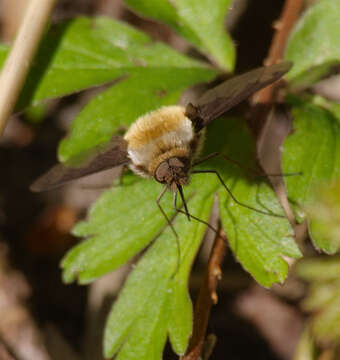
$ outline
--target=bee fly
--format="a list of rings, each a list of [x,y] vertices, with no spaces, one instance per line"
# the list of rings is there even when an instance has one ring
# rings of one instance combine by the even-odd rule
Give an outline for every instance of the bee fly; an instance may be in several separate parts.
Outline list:
[[[201,160],[197,160],[204,142],[205,127],[215,119],[257,91],[281,78],[293,65],[289,62],[283,62],[278,64],[266,67],[261,67],[226,81],[208,91],[193,104],[189,103],[186,107],[178,106],[166,106],[139,117],[130,127],[124,137],[114,136],[106,149],[100,151],[93,157],[77,165],[69,163],[56,165],[31,185],[31,190],[37,192],[51,189],[78,178],[121,165],[128,165],[133,172],[143,177],[152,177],[164,186],[156,201],[158,206],[177,238],[178,237],[170,221],[160,205],[160,201],[166,190],[170,189],[174,195],[174,211],[186,214],[189,221],[191,217],[212,227],[207,223],[197,218],[189,213],[183,194],[182,186],[188,184],[190,174],[206,172],[215,173],[228,193],[237,204],[267,215],[274,215],[239,202],[230,191],[217,171],[213,170],[193,170],[194,166],[219,154],[230,160],[224,154],[214,153]],[[177,192],[183,201],[184,211],[176,207]]]

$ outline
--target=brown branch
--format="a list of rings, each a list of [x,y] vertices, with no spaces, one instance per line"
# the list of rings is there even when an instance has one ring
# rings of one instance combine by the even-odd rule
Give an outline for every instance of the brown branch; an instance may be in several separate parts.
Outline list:
[[[226,250],[226,238],[220,227],[218,233],[217,233],[211,253],[206,272],[195,307],[193,333],[186,354],[180,357],[180,360],[195,360],[199,359],[204,344],[206,331],[212,305],[217,303],[217,297],[216,290],[218,281],[221,277],[221,266]]]
[[[304,4],[304,0],[286,0],[284,5],[280,19],[275,22],[273,26],[275,30],[275,33],[272,40],[268,55],[263,64],[268,66],[277,63],[283,56],[284,51],[288,37],[299,16]],[[253,97],[253,103],[262,103],[266,104],[271,103],[274,92],[274,90],[278,83],[274,83],[274,84],[265,88],[257,93]]]

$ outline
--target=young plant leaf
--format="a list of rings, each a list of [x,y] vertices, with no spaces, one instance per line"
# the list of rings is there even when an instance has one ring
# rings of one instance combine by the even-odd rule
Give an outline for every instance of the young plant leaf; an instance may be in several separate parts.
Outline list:
[[[340,124],[340,102],[336,102],[328,100],[321,96],[317,95],[316,95],[312,97],[312,102],[316,105],[327,110],[332,113],[332,114],[337,120]]]
[[[288,42],[286,50],[285,59],[293,61],[294,65],[291,71],[287,74],[286,78],[291,82],[291,86],[296,87],[308,86],[315,82],[329,70],[334,65],[339,64],[340,60],[340,7],[338,2],[333,0],[320,0],[310,7],[300,19],[295,28]]]
[[[287,189],[288,197],[292,204],[298,220],[301,221],[306,217],[306,207],[313,205],[316,201],[317,187],[323,184],[327,184],[331,182],[340,175],[340,125],[336,118],[329,112],[313,104],[306,102],[302,102],[294,107],[292,111],[293,120],[293,134],[289,135],[284,144],[282,157],[283,169],[284,173],[302,171],[302,176],[286,177],[285,180]],[[310,221],[310,233],[313,243],[320,249],[332,254],[335,250],[331,243],[324,238],[318,236],[318,232],[313,232],[313,225]]]
[[[102,17],[89,18],[79,17],[65,23],[53,26],[43,40],[28,76],[27,80],[16,106],[16,111],[43,100],[57,97],[80,91],[87,88],[107,83],[127,75],[132,75],[136,73],[152,76],[152,70],[166,69],[175,71],[179,69],[184,73],[197,69],[208,70],[207,65],[187,57],[177,52],[164,44],[154,42],[145,34],[125,24],[110,18]]]
[[[220,67],[229,72],[233,70],[235,62],[235,50],[230,36],[226,33],[225,26],[225,18],[230,6],[230,0],[220,0],[214,1],[213,5],[207,0],[195,1],[197,0],[177,0],[173,1],[167,0],[148,0],[144,1],[132,0],[125,0],[126,4],[132,9],[141,15],[155,19],[172,27],[181,35],[203,52],[206,56],[216,62]]]
[[[208,69],[200,68],[175,69],[170,67],[162,69],[153,69],[148,77],[144,75],[144,71],[133,75],[104,91],[99,95],[93,98],[76,117],[73,122],[70,135],[60,143],[59,152],[59,158],[63,162],[84,152],[98,145],[108,142],[114,133],[121,128],[127,129],[131,123],[135,121],[138,117],[161,106],[175,104],[177,103],[182,92],[187,88],[197,83],[211,80],[216,73]]]

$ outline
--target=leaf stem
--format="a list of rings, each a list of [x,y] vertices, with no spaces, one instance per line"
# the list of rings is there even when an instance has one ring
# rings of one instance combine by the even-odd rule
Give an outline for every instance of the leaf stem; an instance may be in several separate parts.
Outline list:
[[[1,91],[0,102],[0,135],[3,133],[8,119],[12,112],[24,83],[28,71],[35,53],[44,31],[55,1],[56,0],[30,0],[12,48],[7,58],[0,75],[0,87]]]
[[[194,321],[194,327],[192,336],[186,354],[180,357],[180,360],[198,360],[201,354],[205,339],[206,331],[212,305],[217,303],[217,297],[216,290],[218,281],[221,277],[221,266],[226,250],[226,239],[220,224],[219,227],[210,256],[204,279],[202,283],[199,295],[195,306]]]

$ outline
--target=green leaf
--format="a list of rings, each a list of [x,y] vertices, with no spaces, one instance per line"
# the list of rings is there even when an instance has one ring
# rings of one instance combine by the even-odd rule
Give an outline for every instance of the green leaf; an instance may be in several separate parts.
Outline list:
[[[178,252],[174,235],[168,226],[157,239],[158,234],[165,228],[166,222],[156,205],[155,200],[162,187],[152,179],[142,180],[133,176],[128,176],[124,179],[124,185],[104,193],[91,210],[87,221],[78,224],[74,230],[74,235],[87,238],[70,251],[63,260],[64,280],[70,282],[76,279],[81,283],[87,283],[123,264],[157,238],[133,271],[112,311],[107,324],[104,346],[106,356],[110,357],[118,352],[118,359],[161,359],[161,350],[168,334],[173,348],[179,355],[185,352],[192,329],[192,311],[188,291],[188,279],[191,266],[201,242],[205,226],[193,220],[189,223],[184,215],[178,214],[174,221],[180,244],[180,266],[177,271]],[[231,247],[238,261],[264,286],[268,286],[287,277],[288,266],[282,256],[299,257],[300,253],[293,239],[293,232],[287,219],[257,213],[241,206],[232,201],[214,174],[195,174],[184,190],[189,210],[195,216],[207,222],[216,193],[218,194],[223,224]],[[198,166],[201,170],[214,169],[218,170],[238,200],[268,213],[283,214],[278,201],[268,184],[247,177],[235,164],[219,159]],[[254,144],[247,129],[240,119],[222,118],[208,129],[206,152],[223,151],[246,167],[255,166]],[[168,215],[172,215],[171,194],[167,193],[162,203]]]
[[[154,42],[145,34],[121,22],[105,17],[98,17],[92,18],[78,17],[65,23],[53,26],[48,33],[42,43],[35,59],[16,107],[17,110],[21,109],[45,99],[53,98],[76,92],[92,86],[96,86],[116,80],[123,76],[143,73],[145,77],[152,76],[152,71],[166,69],[175,73],[178,68],[183,76],[187,70],[190,74],[194,69],[208,71],[208,67],[201,62],[191,59],[160,43]],[[4,52],[0,51],[0,61]]]
[[[340,124],[340,103],[331,102],[327,102],[328,106],[326,107],[335,117]]]
[[[225,19],[231,0],[215,0],[212,7],[211,2],[207,0],[195,1],[197,0],[177,0],[173,1],[167,0],[148,0],[144,1],[132,0],[125,0],[126,4],[139,14],[158,20],[172,27],[180,34],[193,44],[226,71],[232,71],[235,63],[235,50],[230,36],[226,33],[225,26]]]
[[[156,205],[155,200],[161,188],[159,184],[149,181],[142,181],[134,179],[128,179],[129,184],[104,192],[90,212],[90,222],[80,222],[72,232],[77,236],[82,236],[88,238],[70,251],[62,263],[65,269],[63,275],[66,282],[74,281],[77,276],[80,283],[87,283],[123,264],[149,243],[165,225],[165,220]]]
[[[161,352],[157,351],[162,349],[168,331],[174,350],[179,354],[184,353],[192,329],[192,313],[191,304],[188,297],[187,281],[192,262],[200,244],[204,229],[202,224],[195,222],[188,222],[184,216],[179,216],[176,222],[176,228],[179,235],[181,254],[180,268],[176,273],[178,254],[176,242],[171,231],[168,227],[152,246],[130,275],[118,299],[113,308],[108,320],[105,334],[104,347],[106,357],[112,357],[116,351],[120,349],[118,359],[161,359]],[[208,220],[213,198],[207,199],[207,193],[211,189],[204,185],[201,193],[193,194],[188,203],[192,212],[204,220]]]
[[[155,69],[146,77],[143,70],[141,74],[136,74],[102,92],[89,103],[84,108],[76,117],[73,121],[70,136],[66,138],[60,143],[59,152],[59,157],[63,162],[84,152],[98,145],[103,144],[109,141],[113,134],[123,127],[126,128],[140,116],[163,105],[169,105],[177,103],[182,92],[187,88],[197,83],[211,80],[215,73],[210,70],[197,68],[179,69],[168,68],[166,69]]]
[[[301,254],[293,238],[294,234],[287,219],[269,215],[265,215],[239,205],[234,202],[219,182],[215,179],[218,188],[219,204],[222,220],[228,239],[229,243],[236,258],[242,265],[261,285],[268,287],[277,282],[283,282],[287,275],[288,269],[287,263],[283,260],[283,256],[299,258]],[[271,187],[262,178],[255,179],[253,174],[249,174],[245,171],[220,160],[209,164],[211,169],[218,169],[229,188],[238,201],[264,212],[275,215],[283,215],[283,211]],[[256,168],[255,161],[255,148],[253,140],[246,128],[239,119],[227,119],[222,130],[216,123],[212,126],[210,139],[212,144],[208,144],[209,152],[213,152],[220,147],[221,151],[240,163],[246,168]],[[214,177],[213,173],[204,177]]]
[[[174,29],[185,38],[195,45],[199,47],[200,45],[200,41],[197,35],[193,31],[179,16],[177,7],[174,3],[167,0],[148,0],[144,1],[130,0],[125,0],[126,5],[138,14],[143,16],[157,20],[168,25]]]
[[[295,28],[288,42],[286,50],[285,59],[293,61],[294,66],[286,77],[292,84],[290,85],[299,87],[310,85],[316,81],[328,71],[330,67],[340,62],[340,8],[338,2],[333,0],[320,0],[314,5],[310,7],[300,19]]]
[[[312,98],[313,103],[327,110],[332,113],[332,114],[337,120],[340,124],[340,103],[328,100],[323,97],[318,95],[314,95]]]
[[[303,101],[300,105],[296,105],[291,112],[294,119],[293,125],[294,131],[286,140],[283,147],[283,173],[302,171],[302,176],[285,177],[285,180],[289,199],[293,205],[293,208],[299,221],[302,221],[306,216],[306,207],[310,206],[316,201],[317,187],[330,182],[340,175],[340,126],[337,120],[331,113],[312,104]],[[320,249],[330,253],[335,251],[334,246],[324,238],[319,236],[317,231],[313,232],[314,227],[313,222],[310,222],[310,234],[314,244]]]

